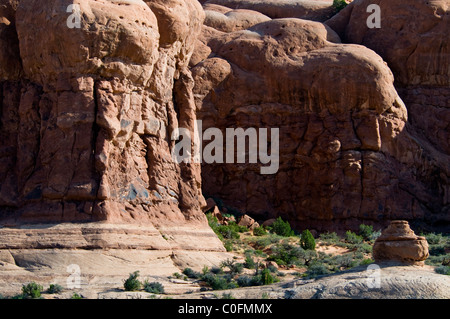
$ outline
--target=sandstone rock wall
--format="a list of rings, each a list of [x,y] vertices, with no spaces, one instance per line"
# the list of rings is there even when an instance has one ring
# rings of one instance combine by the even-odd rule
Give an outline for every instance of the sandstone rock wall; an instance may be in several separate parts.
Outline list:
[[[321,23],[294,19],[273,19],[253,26],[244,31],[230,31],[211,24],[204,27],[202,41],[197,44],[199,54],[192,70],[196,82],[195,93],[198,117],[203,120],[204,130],[210,127],[229,128],[280,128],[280,168],[276,175],[262,176],[259,172],[260,165],[213,164],[203,165],[203,188],[206,195],[218,197],[243,212],[261,220],[282,215],[298,228],[314,228],[324,231],[332,229],[355,229],[363,222],[381,226],[393,219],[415,220],[416,224],[448,227],[448,155],[439,151],[449,145],[438,141],[445,141],[448,122],[445,114],[447,87],[432,92],[442,94],[426,102],[445,105],[417,119],[409,113],[397,91],[410,103],[407,95],[397,83],[399,78],[389,59],[378,55],[367,46],[340,43],[347,40],[339,28],[327,22],[334,30]],[[431,142],[418,135],[413,122],[419,121],[425,125],[426,119],[434,115],[443,117],[437,126],[429,127],[439,139],[430,138]],[[445,62],[436,72],[445,76],[448,66],[445,53],[436,52],[430,65],[438,66],[437,61]],[[357,35],[366,29],[367,13],[357,12],[359,24],[354,24],[352,29]],[[423,79],[434,78],[441,81],[446,77],[432,76],[434,68],[417,68]],[[438,25],[439,32],[425,35],[437,39],[436,46],[440,44],[442,25]],[[415,29],[407,31],[419,43],[423,35]],[[351,9],[351,5],[333,19],[339,21],[348,15]],[[384,13],[384,19],[393,22],[395,13],[394,9]],[[395,31],[388,42],[382,44],[389,48],[397,40]],[[425,108],[422,100],[416,104],[416,108]],[[371,30],[360,39],[370,38]],[[426,88],[420,88],[417,92],[426,93]],[[431,12],[425,11],[420,14],[425,16]]]
[[[75,1],[81,7],[81,28],[69,28],[66,23],[70,14],[66,12],[66,6],[58,1],[24,1],[17,6],[17,38],[7,36],[16,32],[10,31],[2,39],[19,45],[21,54],[15,56],[18,65],[23,65],[24,76],[17,82],[10,81],[18,71],[2,72],[2,133],[1,206],[10,208],[16,218],[19,210],[23,219],[50,221],[66,221],[147,218],[163,210],[175,217],[199,218],[201,195],[200,191],[199,168],[191,166],[179,167],[169,160],[171,147],[170,134],[178,125],[173,96],[175,81],[182,81],[192,50],[192,43],[198,33],[203,20],[203,11],[194,1],[173,1],[172,6],[180,5],[176,12],[158,10],[159,1],[149,1],[150,7],[144,1]],[[167,22],[183,27],[169,29]],[[4,69],[10,66],[7,60],[1,60]]]
[[[200,4],[195,0],[151,1],[130,0],[102,1],[77,0],[73,1],[1,0],[0,6],[0,217],[3,248],[72,248],[81,243],[79,248],[92,247],[99,250],[103,247],[122,248],[133,247],[133,236],[122,238],[122,232],[133,234],[130,224],[144,225],[139,232],[148,241],[138,249],[174,249],[225,251],[223,246],[211,230],[201,209],[205,202],[201,192],[200,166],[196,164],[178,164],[172,160],[171,152],[175,142],[170,138],[177,127],[192,129],[196,118],[192,93],[193,82],[188,65],[205,16]],[[85,246],[88,223],[92,223],[95,244]],[[72,3],[80,8],[79,27],[73,27],[75,9],[67,10]],[[204,245],[194,245],[198,236],[210,238]],[[53,224],[78,223],[68,228],[63,227],[53,230]],[[50,225],[45,227],[33,226],[28,236],[22,225]],[[94,222],[122,225],[110,229]],[[161,231],[168,237],[162,238]]]

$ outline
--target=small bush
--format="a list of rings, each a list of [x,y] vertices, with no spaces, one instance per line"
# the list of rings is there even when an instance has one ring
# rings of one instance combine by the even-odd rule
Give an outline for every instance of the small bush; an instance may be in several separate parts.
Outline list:
[[[337,265],[339,271],[341,269],[339,268],[349,269],[347,268],[352,268],[358,265],[358,262],[355,260],[353,258],[350,254],[345,254],[347,255],[343,255],[337,256],[335,258],[335,262]]]
[[[338,12],[345,8],[348,5],[346,1],[344,0],[333,0],[333,8],[335,8],[336,12]]]
[[[260,277],[261,278],[260,280],[263,286],[264,285],[269,285],[275,282],[275,278],[272,275],[269,269],[267,268],[266,268],[262,270]]]
[[[217,226],[217,231],[223,238],[228,239],[239,239],[240,237],[239,233],[237,232],[235,228],[231,227],[228,225],[221,225]]]
[[[364,243],[357,244],[356,248],[356,252],[359,253],[368,254],[372,253],[373,247],[373,246],[369,244],[362,242]]]
[[[245,262],[244,264],[245,268],[252,269],[254,269],[256,264],[253,258],[248,254],[246,254],[245,258]]]
[[[180,273],[176,272],[172,274],[174,275],[173,276],[178,279],[182,279],[183,277]]]
[[[200,273],[195,271],[190,268],[186,268],[183,270],[183,274],[187,276],[189,278],[193,279],[197,279],[201,277],[201,275]]]
[[[440,234],[430,233],[426,235],[425,236],[427,241],[429,245],[438,245],[444,242],[444,239],[442,235]]]
[[[63,291],[63,287],[57,284],[50,284],[49,288],[47,289],[47,293],[52,294],[58,294],[62,292]]]
[[[320,240],[324,242],[324,243],[331,244],[335,244],[339,242],[340,240],[339,236],[334,232],[330,233],[323,233],[319,235]]]
[[[445,249],[445,245],[433,245],[429,247],[429,254],[432,256],[436,256],[445,255],[446,253]]]
[[[323,264],[321,263],[315,262],[308,267],[308,269],[305,274],[306,274],[307,277],[312,278],[313,278],[324,275],[329,274],[330,272],[327,267]]]
[[[211,273],[216,274],[221,274],[223,273],[223,269],[220,267],[212,267],[210,271]]]
[[[283,243],[276,246],[272,248],[272,254],[268,257],[268,261],[269,260],[275,261],[278,265],[308,265],[311,261],[317,257],[316,251],[310,250],[305,250],[300,247],[291,245],[287,243]]]
[[[74,292],[70,299],[83,299],[83,297],[77,293],[75,292]]]
[[[262,249],[264,249],[268,247],[270,244],[278,243],[282,238],[283,237],[275,234],[270,234],[272,235],[262,237],[255,240],[251,240],[251,242],[257,250],[256,249],[255,254]]]
[[[267,231],[263,228],[265,227],[260,226],[253,229],[253,235],[256,236],[263,236],[267,234]]]
[[[305,250],[315,250],[316,243],[314,238],[310,231],[307,229],[302,232],[300,240],[300,246]]]
[[[243,264],[239,263],[237,263],[233,260],[231,259],[227,259],[227,260],[222,262],[221,265],[222,268],[228,268],[230,272],[231,276],[233,276],[237,274],[242,273],[244,267]]]
[[[216,275],[212,273],[209,273],[204,276],[203,275],[203,280],[214,290],[221,290],[238,288],[238,286],[235,282],[231,282],[230,277],[228,277],[221,275]]]
[[[450,266],[446,266],[443,265],[436,267],[435,270],[436,273],[444,275],[450,275]]]
[[[41,297],[41,292],[43,291],[43,287],[34,282],[32,282],[30,283],[22,286],[22,294],[24,298],[29,298],[36,299]]]
[[[288,221],[283,221],[281,217],[278,217],[274,222],[272,225],[272,229],[273,233],[277,234],[277,235],[285,237],[289,237],[294,235],[294,233]]]
[[[242,275],[236,279],[236,281],[239,287],[247,287],[256,285],[253,283],[255,282],[253,277],[246,275]]]
[[[233,243],[230,241],[226,241],[224,244],[224,246],[227,252],[229,252],[233,251]]]
[[[130,274],[128,280],[127,278],[124,282],[124,287],[126,291],[136,291],[141,289],[142,285],[142,284],[137,278],[140,276],[139,271],[135,271],[135,272]]]
[[[373,226],[369,225],[361,224],[359,227],[359,235],[365,240],[370,240],[373,234]]]
[[[221,300],[222,299],[235,299],[232,294],[233,293],[223,293],[222,296]]]
[[[345,235],[345,238],[346,242],[353,244],[359,244],[363,242],[363,237],[360,236],[350,231],[347,231]]]
[[[149,293],[158,294],[163,294],[165,293],[164,288],[162,284],[158,282],[150,282],[146,281],[144,285],[144,290]]]
[[[358,264],[363,265],[368,265],[374,263],[374,260],[370,258],[365,258],[367,259],[364,259]]]

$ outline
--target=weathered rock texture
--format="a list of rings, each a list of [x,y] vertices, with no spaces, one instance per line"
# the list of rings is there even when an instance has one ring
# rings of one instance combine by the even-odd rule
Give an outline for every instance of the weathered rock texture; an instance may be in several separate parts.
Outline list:
[[[171,151],[175,142],[170,138],[177,127],[192,129],[196,116],[192,92],[193,82],[188,66],[195,42],[204,20],[204,13],[199,3],[193,0],[160,0],[74,1],[0,0],[0,226],[1,249],[46,248],[121,249],[162,250],[170,260],[174,250],[224,251],[223,246],[211,230],[201,209],[206,204],[201,192],[200,166],[196,164],[178,164],[172,160]],[[75,11],[67,12],[70,3],[80,7],[80,27],[69,28],[68,22],[74,22]]]
[[[271,20],[270,18],[263,14],[253,10],[237,9],[232,10],[228,8],[218,5],[205,5],[204,7],[206,18],[204,24],[207,26],[209,26],[221,31],[228,32],[247,29],[247,28],[259,23]]]
[[[442,214],[443,219],[448,222],[449,217],[450,135],[450,47],[448,39],[448,31],[450,27],[450,9],[448,1],[404,1],[400,0],[388,1],[364,1],[355,1],[326,23],[338,33],[344,42],[361,44],[377,52],[388,64],[395,76],[395,85],[408,110],[408,122],[405,130],[421,145],[423,155],[429,159],[416,161],[413,166],[410,160],[406,164],[413,167],[417,175],[416,179],[421,180],[428,190],[434,194],[432,211]],[[368,4],[378,4],[381,10],[381,28],[368,29],[364,26],[368,17],[367,8]],[[428,200],[420,196],[416,195],[422,203]],[[414,194],[424,194],[424,191],[413,191]]]
[[[418,236],[411,230],[407,221],[392,221],[389,225],[376,240],[373,247],[373,256],[376,263],[391,262],[398,262],[407,264],[424,265],[424,261],[428,258],[429,254],[428,245],[427,241],[425,237]]]
[[[202,3],[209,4],[216,4],[235,9],[246,9],[256,11],[275,19],[278,18],[284,18],[288,17],[299,18],[318,21],[324,21],[332,16],[337,11],[332,7],[333,1],[331,0],[211,0],[207,1],[201,1]]]
[[[259,173],[260,165],[213,164],[203,165],[203,188],[206,195],[215,196],[255,218],[265,219],[278,216],[288,219],[297,228],[314,228],[321,230],[356,228],[361,222],[386,225],[393,219],[415,220],[415,223],[448,227],[449,193],[448,189],[449,163],[448,154],[442,153],[431,144],[418,137],[415,130],[406,130],[411,124],[406,108],[395,87],[394,77],[388,64],[375,52],[361,45],[343,44],[338,33],[322,23],[297,19],[275,19],[252,26],[244,31],[225,32],[204,26],[202,42],[198,43],[203,61],[197,63],[192,70],[196,85],[195,90],[198,117],[203,120],[203,128],[220,127],[225,134],[225,128],[280,128],[280,168],[276,174],[263,176]],[[441,33],[423,35],[415,30],[411,30],[418,40],[425,36],[440,39]],[[437,133],[443,127],[447,127],[448,121],[433,130],[446,140],[446,133]],[[381,14],[387,19],[396,12],[392,10]],[[437,55],[435,62],[441,60],[448,71],[448,63]],[[449,102],[439,98],[440,104]],[[359,28],[366,29],[365,21]],[[343,16],[351,9],[344,9]]]

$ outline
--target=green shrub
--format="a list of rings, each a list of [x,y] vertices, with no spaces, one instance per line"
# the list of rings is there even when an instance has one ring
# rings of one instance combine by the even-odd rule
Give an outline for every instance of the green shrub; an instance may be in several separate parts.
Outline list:
[[[335,261],[338,267],[338,270],[340,270],[340,268],[349,269],[347,268],[352,268],[358,265],[358,261],[354,260],[351,254],[347,254],[345,255],[339,255],[335,257]]]
[[[50,284],[49,288],[47,289],[47,293],[52,294],[57,294],[62,292],[63,291],[63,287],[57,284]]]
[[[263,269],[260,275],[260,280],[262,285],[269,285],[275,282],[275,280],[274,276],[272,276],[271,272],[268,268],[264,268],[266,269]]]
[[[362,260],[359,264],[360,265],[368,265],[374,263],[374,260],[370,258],[366,258]]]
[[[251,254],[246,254],[245,257],[245,261],[244,266],[249,269],[254,269],[256,264],[254,260],[250,255]]]
[[[277,235],[285,237],[289,237],[294,235],[294,233],[288,221],[283,221],[281,217],[278,217],[274,222],[272,225],[272,229],[273,233],[277,234]]]
[[[295,247],[291,245],[286,243],[282,243],[275,246],[271,248],[272,252],[269,256],[267,260],[274,261],[279,265],[289,265],[294,264],[299,261],[294,250],[296,248]]]
[[[230,241],[225,241],[224,246],[227,252],[229,252],[233,251],[233,243]]]
[[[210,271],[211,273],[216,274],[221,274],[223,273],[223,269],[220,267],[212,267]]]
[[[267,231],[263,228],[265,227],[260,226],[253,229],[253,235],[256,236],[263,236],[267,234]]]
[[[445,255],[446,253],[445,249],[445,245],[431,245],[429,248],[429,254],[432,256],[436,256]]]
[[[43,291],[43,287],[34,282],[32,282],[25,285],[23,285],[22,288],[22,296],[25,298],[29,298],[36,299],[41,297],[41,292]]]
[[[320,234],[319,239],[323,242],[329,244],[335,244],[339,242],[340,240],[340,239],[336,232],[331,232],[333,233],[324,233]]]
[[[316,246],[315,240],[311,232],[307,229],[302,232],[300,240],[300,246],[305,250],[315,250],[315,246]]]
[[[304,250],[303,248],[286,243],[282,243],[272,247],[272,254],[268,257],[268,261],[269,260],[275,261],[278,265],[308,265],[311,261],[317,257],[316,252],[311,250]]]
[[[232,294],[233,293],[223,293],[222,296],[221,300],[222,299],[235,299]]]
[[[220,225],[218,226],[217,227],[217,231],[223,238],[228,239],[239,239],[240,237],[239,233],[232,227],[231,227],[228,225]]]
[[[364,243],[357,244],[356,247],[356,252],[359,253],[368,254],[372,253],[373,247],[373,246],[369,244],[362,242]]]
[[[180,279],[184,278],[183,277],[180,273],[176,272],[172,274],[175,278]]]
[[[144,284],[144,290],[149,293],[158,294],[163,294],[165,293],[164,288],[162,284],[158,282],[150,282],[146,281]]]
[[[195,271],[190,268],[186,268],[183,270],[183,274],[187,276],[189,278],[193,279],[197,279],[201,277],[201,275],[200,273]]]
[[[74,292],[71,297],[70,299],[83,299],[82,296],[75,292]]]
[[[280,242],[280,240],[284,237],[274,234],[270,234],[270,235],[262,237],[254,238],[252,238],[248,241],[257,249],[254,253],[258,255],[258,252],[262,252],[259,254],[261,255],[265,254],[260,250],[267,248],[269,245],[274,244]]]
[[[438,245],[444,242],[445,240],[442,234],[441,234],[430,233],[425,235],[427,241],[429,245]]]
[[[333,6],[336,10],[336,12],[338,12],[345,8],[348,5],[346,1],[344,0],[333,0]]]
[[[320,276],[325,275],[330,273],[329,269],[323,264],[318,262],[314,262],[309,266],[307,271],[305,273],[308,278],[314,278]]]
[[[233,276],[237,274],[242,273],[244,266],[244,265],[240,263],[236,263],[233,259],[227,259],[221,263],[221,267],[224,268],[228,268],[231,275]]]
[[[444,275],[450,275],[450,266],[446,266],[443,265],[436,267],[435,270],[436,273]]]
[[[213,290],[221,290],[238,288],[238,287],[237,283],[231,281],[231,278],[226,276],[220,275],[216,275],[212,273],[209,273],[201,277]]]
[[[353,244],[359,244],[363,242],[363,237],[360,236],[350,231],[347,231],[345,235],[345,238],[346,242]]]
[[[255,285],[255,281],[254,277],[252,277],[247,275],[243,275],[239,277],[238,277],[236,281],[239,287],[246,287],[253,286]]]
[[[361,224],[359,227],[359,235],[365,240],[370,240],[373,234],[373,226],[369,225]]]
[[[139,271],[135,271],[135,272],[130,274],[128,280],[127,278],[124,282],[124,287],[126,291],[136,291],[141,289],[142,283],[137,279],[139,276]]]

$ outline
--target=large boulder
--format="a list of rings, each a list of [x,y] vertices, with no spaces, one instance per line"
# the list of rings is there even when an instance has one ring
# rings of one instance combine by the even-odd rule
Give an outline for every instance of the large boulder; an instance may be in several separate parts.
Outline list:
[[[414,231],[411,230],[407,221],[392,221],[389,225],[376,240],[373,247],[373,256],[376,263],[391,262],[397,262],[409,264],[422,265],[429,255],[428,244],[425,237],[415,235]]]
[[[290,17],[299,18],[317,21],[324,21],[332,16],[337,11],[333,6],[333,0],[210,0],[208,1],[202,1],[206,4],[215,4],[224,6],[235,9],[245,9],[257,11],[271,18],[285,18]]]

